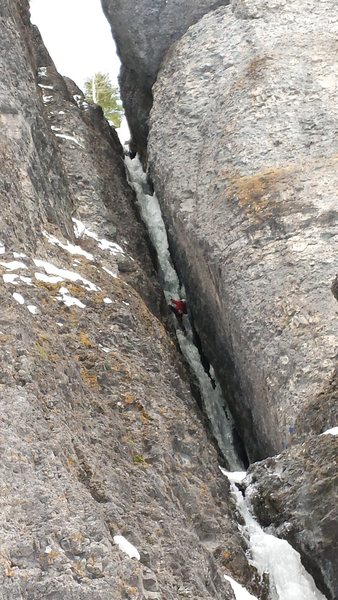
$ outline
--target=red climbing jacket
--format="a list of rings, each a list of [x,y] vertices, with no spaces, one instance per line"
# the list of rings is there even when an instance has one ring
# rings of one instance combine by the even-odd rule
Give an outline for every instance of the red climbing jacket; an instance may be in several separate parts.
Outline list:
[[[169,305],[170,310],[178,317],[180,317],[187,314],[187,305],[185,300],[179,300],[171,299]]]

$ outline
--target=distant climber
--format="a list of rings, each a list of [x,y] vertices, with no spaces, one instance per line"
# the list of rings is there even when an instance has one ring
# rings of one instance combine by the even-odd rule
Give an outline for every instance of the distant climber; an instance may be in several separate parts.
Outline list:
[[[186,300],[182,299],[177,300],[172,298],[171,297],[169,304],[168,303],[169,308],[175,315],[180,322],[182,321],[183,316],[188,314],[187,309],[187,305]]]

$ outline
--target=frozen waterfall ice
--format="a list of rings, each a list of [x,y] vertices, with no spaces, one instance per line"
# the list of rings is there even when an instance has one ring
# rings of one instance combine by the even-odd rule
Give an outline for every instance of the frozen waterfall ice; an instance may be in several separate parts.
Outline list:
[[[175,319],[177,337],[182,353],[193,371],[198,382],[204,409],[211,424],[211,429],[221,451],[228,463],[230,469],[237,470],[243,468],[234,448],[233,439],[233,422],[230,411],[225,406],[225,402],[221,388],[211,368],[213,376],[212,380],[202,365],[199,352],[193,341],[193,334],[188,317],[184,322],[185,333],[178,327]],[[127,156],[125,161],[129,183],[136,193],[137,201],[142,219],[146,226],[151,240],[156,250],[160,269],[160,279],[167,302],[172,297],[179,298],[181,288],[179,279],[172,263],[168,244],[168,240],[160,206],[156,195],[150,193],[146,175],[138,158],[131,159]]]
[[[232,494],[235,498],[238,509],[244,520],[244,525],[239,527],[248,544],[250,561],[262,576],[265,572],[269,575],[271,600],[326,600],[324,595],[317,589],[312,577],[306,571],[301,562],[300,555],[286,540],[282,540],[264,531],[252,515],[250,511],[250,499],[245,499],[241,491],[237,488],[236,483],[241,481],[247,473],[230,473],[222,469],[222,473],[227,476],[230,482]]]

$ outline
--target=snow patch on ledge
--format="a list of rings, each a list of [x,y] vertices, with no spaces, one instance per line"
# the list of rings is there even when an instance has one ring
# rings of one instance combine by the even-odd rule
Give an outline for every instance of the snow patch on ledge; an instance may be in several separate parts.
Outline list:
[[[56,236],[48,234],[46,231],[43,231],[43,235],[48,241],[48,242],[61,248],[73,255],[78,255],[82,256],[91,261],[93,260],[93,255],[90,253],[82,249],[80,246],[71,244],[68,240],[66,243],[61,242]]]
[[[9,274],[3,274],[3,279],[4,283],[9,283],[13,285],[18,285],[19,281],[21,281],[27,285],[32,286],[33,286],[31,277],[20,276],[17,274],[7,273]]]
[[[48,77],[47,71],[47,67],[46,66],[42,66],[38,68],[38,76],[42,78],[45,77],[45,78]]]
[[[102,267],[102,269],[112,277],[114,278],[118,278],[118,275],[107,268],[106,267]]]
[[[338,426],[333,428],[332,428],[325,431],[322,435],[326,435],[329,434],[334,436],[338,435]]]
[[[17,274],[12,274],[8,273],[10,274],[5,274],[3,275],[3,279],[4,283],[9,283],[13,285],[17,285],[19,283],[15,280],[19,277],[18,276]]]
[[[55,298],[58,298],[56,299],[62,302],[68,307],[76,306],[80,308],[86,308],[86,305],[82,303],[79,299],[71,295],[69,291],[66,287],[61,287],[59,291],[59,295]]]
[[[61,282],[64,281],[64,278],[57,276],[52,276],[37,272],[35,272],[34,277],[39,281],[46,282],[44,283],[56,284]]]
[[[82,283],[87,290],[97,292],[101,289],[93,283],[79,275],[78,273],[64,269],[59,268],[52,264],[46,261],[38,259],[33,259],[36,266],[44,269],[48,275],[53,275],[62,279],[70,281],[75,283],[76,282]]]
[[[27,308],[30,313],[34,315],[38,314],[38,308],[34,305],[28,305]]]
[[[140,555],[138,551],[135,546],[133,546],[127,539],[120,535],[116,535],[113,539],[115,544],[118,545],[119,549],[125,553],[131,558],[135,558],[140,561]]]
[[[109,250],[113,255],[120,254],[124,254],[123,248],[119,244],[110,241],[104,238],[99,238],[97,234],[89,229],[86,224],[77,219],[73,218],[72,220],[74,225],[74,235],[78,238],[85,236],[89,237],[93,239],[97,242],[99,249],[104,250]]]
[[[73,136],[68,135],[64,134],[55,133],[55,137],[67,140],[72,142],[79,146],[79,147],[84,148],[84,146],[78,139]],[[53,97],[49,97],[47,98],[51,98]]]
[[[16,292],[12,294],[14,299],[20,304],[22,305],[25,304],[25,301],[22,295],[18,293],[17,294]]]
[[[11,261],[9,262],[0,262],[0,265],[4,266],[6,269],[11,271],[21,269],[26,269],[28,268],[23,262],[19,261]]]
[[[224,575],[224,578],[231,584],[236,600],[257,600],[257,597],[252,595],[242,586],[232,578],[230,576]]]

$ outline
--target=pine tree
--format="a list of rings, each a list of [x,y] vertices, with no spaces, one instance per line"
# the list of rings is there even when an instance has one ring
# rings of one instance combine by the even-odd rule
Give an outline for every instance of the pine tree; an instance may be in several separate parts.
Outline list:
[[[120,98],[119,91],[117,86],[112,85],[108,74],[98,72],[93,75],[92,78],[88,78],[85,82],[85,98],[88,103],[93,104],[97,104],[101,106],[104,113],[105,118],[117,128],[121,127],[121,123],[123,114],[123,108]]]

